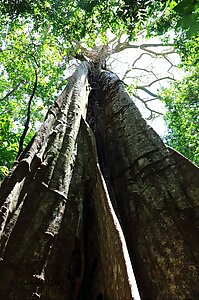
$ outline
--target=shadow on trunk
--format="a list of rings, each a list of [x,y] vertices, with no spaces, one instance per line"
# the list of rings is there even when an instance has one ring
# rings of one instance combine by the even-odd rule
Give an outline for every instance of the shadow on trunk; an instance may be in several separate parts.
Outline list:
[[[48,112],[46,119],[32,141],[1,185],[0,194],[1,208],[0,212],[1,230],[0,249],[1,253],[0,270],[0,299],[66,299],[70,300],[135,299],[146,299],[199,299],[198,274],[199,259],[198,222],[199,207],[198,196],[199,192],[198,185],[199,179],[197,167],[174,150],[166,147],[156,133],[148,126],[126,91],[123,82],[113,73],[92,68],[87,62],[83,62],[71,78],[68,85]]]

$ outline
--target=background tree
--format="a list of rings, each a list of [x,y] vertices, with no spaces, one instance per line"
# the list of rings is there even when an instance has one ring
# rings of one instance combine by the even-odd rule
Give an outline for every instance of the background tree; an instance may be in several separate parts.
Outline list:
[[[175,82],[171,87],[161,94],[161,98],[166,105],[167,111],[165,119],[169,129],[166,138],[166,142],[189,158],[191,160],[197,164],[199,163],[198,158],[198,144],[197,137],[199,132],[198,129],[198,75],[198,42],[199,38],[198,33],[199,30],[198,23],[199,14],[198,16],[199,2],[197,1],[192,1],[190,2],[185,0],[180,2],[177,6],[174,6],[173,10],[175,11],[174,16],[179,15],[179,17],[175,25],[176,29],[175,48],[181,59],[181,67],[185,72],[185,78],[181,81]]]
[[[198,144],[197,140],[198,130],[198,91],[198,49],[199,13],[199,2],[194,0],[190,1],[182,0],[184,1],[168,1],[167,9],[164,11],[159,20],[152,21],[148,22],[148,28],[149,34],[166,33],[170,27],[175,29],[174,48],[181,58],[181,62],[180,66],[186,75],[185,79],[173,83],[170,88],[167,88],[165,92],[160,92],[159,96],[166,105],[166,111],[165,118],[168,128],[168,133],[167,133],[164,141],[182,153],[198,165]]]
[[[168,125],[169,131],[166,140],[167,143],[182,153],[191,160],[197,164],[199,164],[199,153],[198,136],[199,132],[198,121],[199,123],[198,115],[199,111],[198,104],[198,92],[199,80],[197,68],[195,68],[194,72],[190,75],[186,77],[183,81],[177,82],[170,88],[162,92],[162,98],[168,110],[165,116],[165,119]]]

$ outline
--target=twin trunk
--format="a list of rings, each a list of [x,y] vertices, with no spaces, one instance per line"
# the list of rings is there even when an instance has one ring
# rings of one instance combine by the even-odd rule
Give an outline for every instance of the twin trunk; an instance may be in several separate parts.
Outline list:
[[[198,219],[199,210],[198,191],[199,174],[198,169],[182,156],[164,145],[159,137],[145,122],[126,91],[122,82],[112,72],[102,71],[92,76],[93,71],[85,61],[79,66],[65,89],[48,113],[45,121],[24,153],[9,175],[2,184],[0,192],[1,209],[0,214],[1,227],[0,299],[60,299],[74,300],[81,299],[90,300],[111,299],[139,299],[139,292],[142,299],[198,299],[199,262]],[[88,78],[92,79],[90,92]]]

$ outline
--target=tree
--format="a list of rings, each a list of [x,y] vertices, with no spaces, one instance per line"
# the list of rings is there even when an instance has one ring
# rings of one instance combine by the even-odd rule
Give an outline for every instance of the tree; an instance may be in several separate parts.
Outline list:
[[[2,35],[2,50],[1,54],[2,64],[1,95],[0,102],[1,110],[5,116],[0,123],[2,128],[1,159],[1,165],[10,169],[18,153],[27,145],[38,126],[38,122],[42,122],[46,107],[53,103],[53,101],[61,90],[66,81],[65,70],[66,66],[74,63],[74,58],[79,63],[84,57],[91,58],[93,52],[92,47],[83,46],[85,41],[79,42],[75,40],[70,42],[64,42],[63,37],[59,37],[58,42],[50,27],[45,24],[44,28],[37,33],[35,27],[29,24],[30,20],[22,19],[16,20],[13,29],[9,23],[7,28]],[[157,47],[163,45],[172,45],[168,43],[150,44],[131,44],[128,38],[121,42],[122,34],[119,37],[115,36],[112,41],[108,41],[104,34],[103,46],[105,52],[109,47],[109,51],[104,59],[109,57],[126,49],[141,49],[150,57],[155,56],[155,52],[151,50],[151,47]],[[166,53],[159,53],[159,55],[166,57]],[[172,49],[167,52],[172,54]],[[27,107],[31,108],[28,113]],[[100,50],[100,45],[96,50]],[[22,135],[23,139],[19,142]]]
[[[67,86],[48,111],[45,121],[26,148],[19,156],[12,170],[2,183],[0,192],[1,210],[1,244],[0,295],[2,299],[27,299],[31,298],[56,299],[139,299],[139,293],[143,299],[198,298],[198,257],[199,253],[197,237],[198,219],[198,169],[179,154],[164,145],[159,137],[144,121],[125,89],[125,84],[113,73],[105,69],[104,59],[110,55],[109,49],[104,46],[97,46],[85,53],[81,42],[81,52],[77,51],[79,45],[75,39],[70,43],[74,46],[75,53],[82,62],[75,72],[68,80]],[[36,61],[33,70],[33,75],[39,69],[37,56],[34,52],[31,62]]]
[[[120,38],[121,32],[128,35],[128,40],[137,40],[137,35],[145,26],[145,22],[153,16],[155,10],[156,20],[164,12],[167,1],[126,1],[76,1],[75,6],[73,2],[64,0],[58,1],[28,1],[10,1],[2,0],[0,20],[1,38],[1,52],[0,52],[2,64],[1,73],[0,103],[1,109],[5,116],[0,124],[2,128],[2,141],[0,145],[1,159],[1,164],[0,169],[3,173],[11,167],[18,153],[27,145],[34,133],[46,112],[46,107],[53,103],[57,95],[64,86],[66,78],[64,72],[68,64],[74,57],[81,58],[81,50],[79,46],[86,45],[87,47],[93,48],[96,38],[103,44],[107,44],[107,29],[111,30]],[[31,113],[27,113],[27,106],[31,107]],[[33,88],[37,80],[37,87],[35,93]],[[24,138],[19,142],[22,134]],[[5,132],[6,126],[9,130]],[[17,148],[20,142],[20,149]],[[80,41],[77,45],[77,40]]]
[[[197,195],[198,191],[196,187],[198,170],[178,154],[168,149],[153,130],[144,121],[125,90],[124,85],[118,77],[109,71],[101,70],[99,64],[83,62],[70,80],[68,85],[48,113],[45,121],[27,149],[21,156],[18,163],[3,183],[1,189],[2,219],[2,228],[1,248],[3,253],[1,298],[12,298],[14,292],[17,299],[41,296],[45,299],[77,299],[81,297],[88,299],[132,299],[133,295],[138,298],[136,288],[126,264],[127,256],[119,229],[119,217],[142,299],[154,298],[197,298],[199,292],[197,287],[198,245],[196,238],[197,229],[194,216],[198,210]],[[87,104],[87,124],[85,120]],[[113,206],[118,217],[113,213]],[[20,240],[20,246],[16,243]]]
[[[162,14],[160,19],[149,23],[148,27],[149,33],[154,32],[154,34],[167,32],[169,27],[175,29],[174,47],[181,59],[181,68],[187,73],[183,80],[179,80],[171,84],[170,88],[165,89],[159,91],[158,95],[162,100],[166,107],[165,119],[168,127],[168,131],[165,140],[168,144],[178,150],[195,163],[198,164],[198,143],[197,139],[198,129],[198,107],[197,103],[198,95],[198,43],[199,37],[198,33],[199,27],[198,16],[199,2],[196,0],[190,1],[184,0],[180,1],[168,1],[167,8]]]
[[[173,83],[170,87],[160,92],[160,96],[162,100],[166,105],[167,111],[165,115],[165,119],[168,125],[169,130],[165,141],[171,146],[182,153],[192,161],[197,164],[199,163],[198,156],[198,141],[197,137],[198,133],[198,85],[199,84],[198,77],[198,44],[199,36],[196,34],[187,40],[186,34],[181,36],[175,46],[181,58],[181,66],[185,72],[184,78],[180,81],[179,80]]]

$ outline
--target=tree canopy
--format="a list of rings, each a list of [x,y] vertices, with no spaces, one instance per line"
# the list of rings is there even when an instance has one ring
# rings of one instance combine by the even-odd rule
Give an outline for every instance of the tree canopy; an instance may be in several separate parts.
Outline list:
[[[86,36],[90,36],[90,38],[95,39],[100,34],[104,35],[107,29],[111,29],[115,34],[122,30],[126,32],[131,37],[136,36],[135,27],[139,27],[152,13],[152,11],[158,10],[158,12],[162,11],[165,7],[167,1],[153,1],[149,0],[145,1],[141,0],[124,0],[109,1],[97,0],[87,1],[83,0],[72,1],[64,0],[54,1],[50,0],[46,1],[40,1],[38,0],[33,2],[28,0],[16,1],[8,1],[4,0],[2,8],[3,13],[6,13],[13,19],[19,16],[31,16],[38,26],[43,26],[44,23],[49,22],[53,28],[53,32],[56,36],[60,36],[73,40],[82,38]]]

